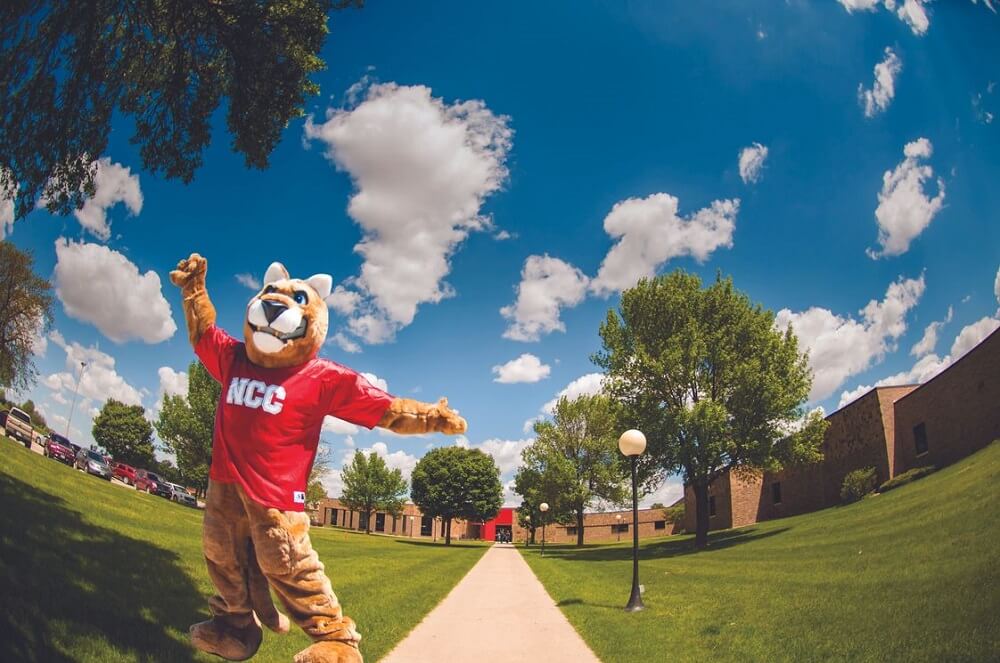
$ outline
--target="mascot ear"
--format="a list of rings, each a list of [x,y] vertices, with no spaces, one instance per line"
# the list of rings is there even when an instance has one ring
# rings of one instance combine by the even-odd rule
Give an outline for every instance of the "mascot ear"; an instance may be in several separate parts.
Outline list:
[[[325,300],[331,293],[333,282],[332,276],[325,274],[317,274],[306,279],[306,282],[316,291],[320,298]]]
[[[285,267],[280,262],[273,262],[268,268],[264,277],[264,285],[268,285],[277,281],[289,278],[289,275]]]

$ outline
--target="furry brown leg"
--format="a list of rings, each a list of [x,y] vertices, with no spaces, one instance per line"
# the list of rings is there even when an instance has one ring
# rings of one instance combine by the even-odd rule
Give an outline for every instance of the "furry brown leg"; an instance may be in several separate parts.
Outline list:
[[[254,621],[241,628],[234,627],[221,618],[214,618],[192,625],[189,631],[191,642],[197,649],[234,661],[244,661],[255,655],[262,641],[262,627]]]

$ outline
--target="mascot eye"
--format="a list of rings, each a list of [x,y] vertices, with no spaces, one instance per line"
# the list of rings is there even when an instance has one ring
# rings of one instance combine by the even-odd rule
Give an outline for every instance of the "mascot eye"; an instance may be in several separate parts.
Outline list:
[[[297,304],[302,305],[306,304],[308,300],[308,296],[304,292],[300,291],[296,291],[293,296],[293,299]]]

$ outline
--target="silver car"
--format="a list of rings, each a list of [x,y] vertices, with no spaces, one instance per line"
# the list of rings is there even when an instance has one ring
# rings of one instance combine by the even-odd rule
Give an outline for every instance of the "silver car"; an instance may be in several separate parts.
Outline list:
[[[112,471],[104,457],[99,453],[95,451],[87,449],[81,449],[77,454],[74,463],[74,468],[110,481],[112,477]]]
[[[197,499],[187,491],[182,485],[167,482],[172,491],[171,500],[187,506],[197,508]]]

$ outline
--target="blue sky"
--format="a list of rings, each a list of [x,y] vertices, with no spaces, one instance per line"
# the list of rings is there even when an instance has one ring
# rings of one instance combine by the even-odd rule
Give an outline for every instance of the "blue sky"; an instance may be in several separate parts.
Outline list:
[[[995,2],[842,0],[818,3],[789,0],[783,3],[587,2],[504,5],[383,3],[332,15],[319,97],[308,102],[311,119],[291,122],[266,171],[251,171],[231,152],[220,114],[203,166],[189,186],[142,171],[127,119],[116,119],[96,200],[79,214],[56,218],[39,209],[6,230],[8,242],[34,250],[38,272],[51,275],[59,293],[54,334],[37,357],[42,379],[30,393],[57,429],[64,426],[76,381],[67,368],[81,359],[91,360],[73,422],[73,437],[90,443],[91,416],[109,394],[140,403],[153,413],[162,391],[184,389],[184,372],[192,360],[178,295],[166,276],[177,260],[196,250],[209,259],[209,289],[223,327],[238,335],[250,291],[236,276],[260,277],[274,259],[299,276],[328,272],[342,288],[331,304],[331,340],[322,354],[385,381],[393,394],[431,400],[445,394],[470,422],[466,443],[494,453],[508,481],[531,434],[526,426],[559,392],[579,393],[599,385],[588,357],[600,348],[597,326],[637,276],[685,268],[710,280],[718,269],[797,331],[811,354],[816,380],[810,405],[830,411],[875,383],[925,381],[1000,324],[1000,187],[1000,19]],[[442,436],[408,439],[331,424],[324,435],[335,470],[354,449],[376,449],[406,473],[427,448],[456,441]],[[679,495],[676,479],[646,501]]]

